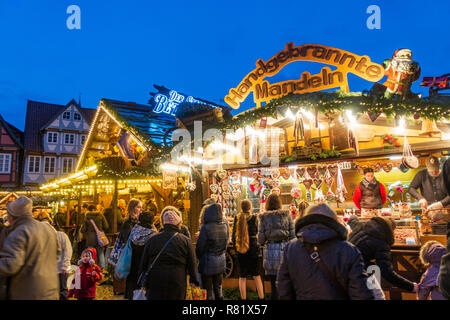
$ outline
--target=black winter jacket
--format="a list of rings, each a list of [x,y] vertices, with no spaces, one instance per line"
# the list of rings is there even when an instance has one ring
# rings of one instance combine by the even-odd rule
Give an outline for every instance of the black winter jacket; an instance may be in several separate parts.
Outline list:
[[[450,300],[450,221],[447,226],[447,253],[442,257],[441,262],[440,270],[439,274],[440,288],[439,288],[441,292],[446,298]]]
[[[144,286],[147,288],[147,298],[150,300],[181,300],[185,299],[187,279],[188,274],[190,277],[190,282],[198,286],[197,271],[195,255],[191,240],[181,233],[177,227],[172,225],[164,225],[163,229],[149,239],[145,246],[139,270],[139,274],[146,271],[165,244],[172,236],[176,231],[178,233],[161,254],[150,273]]]
[[[131,231],[135,225],[139,224],[139,220],[135,219],[127,218],[123,223],[120,229],[118,240],[122,242],[122,243],[126,243],[131,232]]]
[[[364,266],[361,255],[357,248],[347,241],[347,229],[334,219],[320,215],[314,214],[303,217],[296,222],[295,228],[298,239],[291,240],[287,245],[284,251],[282,261],[277,276],[277,285],[280,299],[315,300],[342,300],[347,298],[340,293],[328,279],[312,259],[304,246],[303,242],[319,245],[319,253],[322,260],[334,274],[336,278],[348,292],[348,298],[355,300],[372,300],[374,297],[366,285],[368,277],[364,270]]]
[[[443,166],[443,173],[444,183],[446,187],[447,191],[447,192],[450,196],[450,158],[446,160]]]
[[[229,229],[227,224],[223,222],[222,208],[220,204],[212,204],[206,208],[203,219],[204,223],[200,230],[199,237],[196,244],[196,253],[199,260],[199,272],[205,275],[216,275],[224,273],[226,268],[226,263],[225,254],[229,240]]]
[[[352,230],[349,240],[352,243],[359,249],[363,257],[366,269],[370,265],[372,265],[371,260],[375,260],[376,265],[380,268],[382,277],[393,285],[405,290],[412,292],[414,289],[414,283],[406,279],[395,272],[393,268],[391,256],[391,247],[394,242],[394,237],[392,229],[386,224],[382,218],[373,218],[366,222],[360,222],[356,216],[352,216],[349,220],[348,223]]]
[[[99,212],[88,212],[84,220],[83,226],[81,230],[82,233],[85,233],[86,241],[86,247],[98,247],[97,235],[93,226],[90,220],[92,219],[100,231],[105,231],[109,226],[103,214]]]

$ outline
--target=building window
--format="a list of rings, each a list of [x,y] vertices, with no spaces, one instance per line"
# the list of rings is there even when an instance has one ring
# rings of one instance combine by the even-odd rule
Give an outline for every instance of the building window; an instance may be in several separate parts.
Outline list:
[[[55,172],[55,168],[56,158],[54,157],[45,157],[44,160],[44,173],[53,173]]]
[[[29,156],[29,165],[28,172],[31,173],[39,173],[40,171],[40,163],[41,157],[39,156]]]
[[[71,173],[73,168],[73,159],[71,158],[63,158],[62,173],[65,174]]]
[[[2,174],[6,174],[10,173],[11,161],[11,154],[0,154],[0,173]]]
[[[71,116],[71,113],[68,111],[67,111],[63,113],[63,119],[66,120],[70,120]]]
[[[86,135],[82,135],[80,136],[81,138],[80,137],[81,142],[80,140],[81,144],[81,145],[85,145],[84,144],[86,140]]]
[[[75,135],[73,134],[65,134],[65,144],[69,144],[73,145],[75,141]]]
[[[75,112],[74,115],[74,120],[79,121],[81,120],[81,115],[79,113]]]
[[[48,136],[47,142],[50,143],[57,143],[58,137],[58,133],[54,133],[50,132],[49,131]]]

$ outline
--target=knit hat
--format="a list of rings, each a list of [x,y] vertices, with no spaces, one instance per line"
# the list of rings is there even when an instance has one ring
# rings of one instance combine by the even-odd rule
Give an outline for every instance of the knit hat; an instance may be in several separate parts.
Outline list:
[[[176,211],[172,210],[166,210],[168,211],[163,211],[163,213],[161,215],[161,220],[163,225],[168,224],[174,225],[177,226],[182,223],[182,219],[181,218]]]
[[[440,167],[440,163],[438,158],[434,156],[430,156],[426,161],[426,166],[429,172],[430,171],[439,171]]]
[[[307,208],[305,214],[306,215],[313,215],[313,214],[317,215],[321,215],[337,220],[337,218],[336,213],[326,204],[322,203],[320,204],[314,205]]]
[[[204,206],[211,205],[216,203],[216,199],[215,201],[213,198],[209,198],[207,199],[202,203],[202,207]]]
[[[81,256],[85,253],[89,254],[90,258],[89,263],[92,265],[96,264],[95,263],[97,253],[95,248],[88,248],[84,250],[83,249]],[[83,263],[82,258],[78,261],[78,265],[81,265]]]
[[[16,200],[7,204],[7,210],[8,214],[15,218],[19,217],[28,216],[32,216],[32,200],[24,196],[21,196]]]

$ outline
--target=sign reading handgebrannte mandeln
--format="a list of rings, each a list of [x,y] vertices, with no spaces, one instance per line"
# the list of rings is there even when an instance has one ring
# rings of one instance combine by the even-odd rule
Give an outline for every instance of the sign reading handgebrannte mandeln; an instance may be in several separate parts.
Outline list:
[[[382,79],[384,75],[384,69],[382,65],[372,62],[368,56],[361,56],[339,49],[316,44],[308,44],[296,46],[292,43],[287,43],[286,48],[265,62],[261,58],[256,63],[256,68],[248,74],[237,87],[229,90],[229,94],[225,96],[225,102],[233,108],[238,109],[240,105],[247,97],[253,91],[254,101],[260,107],[262,102],[268,103],[272,100],[288,95],[290,93],[305,93],[340,87],[344,91],[349,92],[347,73],[352,73],[362,78],[372,82],[376,82]],[[329,67],[322,68],[320,73],[312,75],[306,71],[302,73],[300,79],[296,80],[289,80],[271,84],[263,78],[274,76],[286,65],[296,61],[310,61],[328,64],[338,68],[332,71]]]

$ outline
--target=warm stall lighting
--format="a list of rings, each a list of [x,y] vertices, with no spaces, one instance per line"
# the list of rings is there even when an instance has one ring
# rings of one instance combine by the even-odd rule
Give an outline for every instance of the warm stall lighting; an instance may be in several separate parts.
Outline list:
[[[182,166],[171,164],[166,163],[166,164],[161,165],[161,167],[163,170],[174,171],[179,171],[189,173],[191,172],[191,168],[189,167]]]
[[[290,119],[294,121],[296,120],[296,116],[292,113],[291,109],[288,108],[287,113],[286,111],[285,117]]]

